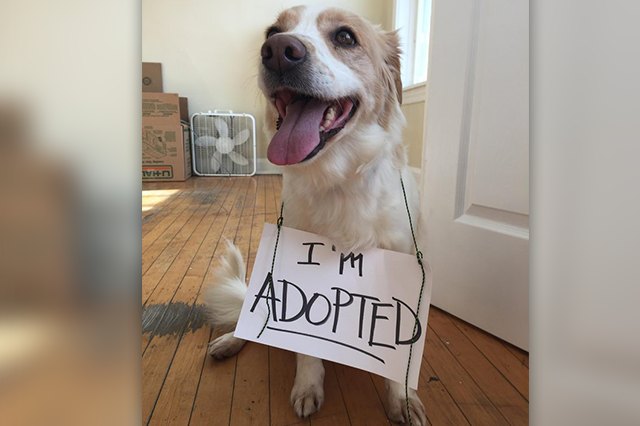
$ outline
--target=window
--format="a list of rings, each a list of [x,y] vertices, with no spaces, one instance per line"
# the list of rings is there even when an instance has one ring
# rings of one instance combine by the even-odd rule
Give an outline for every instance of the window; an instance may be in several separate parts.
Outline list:
[[[403,84],[405,88],[425,82],[427,77],[429,40],[431,11],[431,0],[395,0],[395,4],[394,27],[398,29],[401,42],[402,51],[404,52],[401,71]]]

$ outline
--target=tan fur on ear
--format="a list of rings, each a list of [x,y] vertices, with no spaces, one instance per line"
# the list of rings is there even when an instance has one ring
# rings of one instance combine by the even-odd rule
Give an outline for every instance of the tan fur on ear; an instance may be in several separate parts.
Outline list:
[[[377,94],[381,107],[378,121],[383,128],[387,129],[390,123],[393,122],[393,116],[398,107],[402,102],[402,87],[400,67],[400,55],[399,38],[396,31],[390,32],[386,32],[380,31],[379,34],[379,71],[383,90]]]
[[[402,104],[402,93],[401,68],[400,57],[401,53],[398,31],[396,30],[384,34],[387,50],[385,58],[385,64],[389,67],[394,82],[397,98],[399,103]]]

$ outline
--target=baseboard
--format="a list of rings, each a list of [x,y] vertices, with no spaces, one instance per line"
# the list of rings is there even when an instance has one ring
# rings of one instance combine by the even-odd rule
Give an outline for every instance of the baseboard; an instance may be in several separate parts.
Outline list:
[[[257,158],[257,169],[256,174],[276,174],[281,175],[282,173],[280,167],[274,165],[265,158]]]

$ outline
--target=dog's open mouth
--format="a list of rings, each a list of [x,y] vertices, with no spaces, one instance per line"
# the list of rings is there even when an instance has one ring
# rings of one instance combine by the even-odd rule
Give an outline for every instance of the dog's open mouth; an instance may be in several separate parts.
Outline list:
[[[272,97],[279,114],[278,125],[278,130],[269,144],[267,155],[271,162],[278,165],[288,165],[302,162],[311,159],[323,149],[328,141],[344,128],[346,124],[353,116],[357,108],[357,102],[348,97],[334,100],[326,100],[299,94],[287,89],[278,91]]]

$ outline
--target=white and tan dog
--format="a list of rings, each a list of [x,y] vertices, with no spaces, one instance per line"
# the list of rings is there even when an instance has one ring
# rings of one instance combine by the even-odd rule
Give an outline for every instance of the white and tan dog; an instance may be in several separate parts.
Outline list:
[[[414,252],[400,181],[403,176],[413,218],[417,222],[418,197],[401,140],[401,132],[405,122],[401,111],[400,52],[396,33],[383,31],[357,15],[336,8],[318,9],[301,6],[285,10],[266,32],[266,39],[261,50],[262,63],[259,75],[260,88],[269,100],[273,120],[269,124],[273,137],[268,148],[268,158],[272,163],[283,166],[283,199],[285,207],[284,225],[328,237],[343,248],[360,250],[377,247],[408,253]],[[216,275],[216,282],[207,290],[206,297],[213,325],[233,327],[237,321],[246,291],[244,263],[238,250],[231,245]],[[298,354],[295,382],[291,394],[292,405],[299,416],[305,417],[317,411],[323,403],[324,367],[320,359]],[[387,380],[389,416],[392,420],[402,422],[407,418],[404,384]],[[233,356],[245,343],[230,332],[210,342],[209,351],[215,358]],[[415,391],[410,390],[409,407],[413,424],[426,424],[424,408]]]

